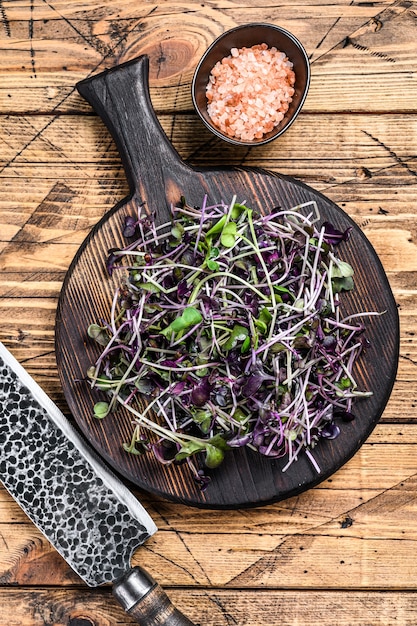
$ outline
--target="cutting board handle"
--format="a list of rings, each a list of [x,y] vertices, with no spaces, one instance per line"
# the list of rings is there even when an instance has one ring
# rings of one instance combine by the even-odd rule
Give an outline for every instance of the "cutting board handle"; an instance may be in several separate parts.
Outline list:
[[[117,145],[126,173],[132,195],[136,194],[139,201],[145,201],[156,206],[149,206],[150,210],[161,209],[161,203],[176,201],[182,182],[191,169],[182,161],[165,134],[152,106],[149,91],[149,59],[146,54],[131,61],[114,67],[82,81],[77,84],[78,91],[91,105],[107,126]]]

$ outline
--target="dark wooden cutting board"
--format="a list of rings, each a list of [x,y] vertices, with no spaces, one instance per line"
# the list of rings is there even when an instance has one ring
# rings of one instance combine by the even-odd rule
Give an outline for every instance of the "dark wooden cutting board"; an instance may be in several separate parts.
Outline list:
[[[397,309],[385,272],[372,246],[360,229],[339,207],[315,190],[292,179],[262,170],[241,168],[194,169],[182,162],[161,128],[150,102],[148,84],[148,58],[140,58],[81,82],[78,86],[80,92],[100,115],[115,139],[128,177],[131,195],[104,216],[81,246],[69,269],[61,292],[56,321],[56,350],[58,367],[65,396],[70,409],[84,435],[101,456],[123,476],[141,488],[174,500],[197,506],[216,508],[233,508],[260,505],[288,497],[312,487],[330,476],[352,457],[369,435],[381,416],[391,392],[397,369],[399,345],[399,327]],[[211,483],[202,493],[185,467],[177,466],[162,466],[151,455],[131,456],[123,450],[122,443],[130,441],[132,430],[131,417],[121,411],[102,420],[93,417],[93,405],[102,397],[85,382],[86,371],[96,360],[100,350],[86,335],[89,324],[108,318],[114,291],[120,279],[120,274],[109,278],[105,268],[108,249],[125,245],[122,233],[124,218],[127,214],[135,215],[137,203],[145,201],[149,210],[154,211],[159,224],[168,220],[170,204],[185,196],[190,205],[200,205],[205,193],[211,203],[230,200],[235,193],[237,200],[266,213],[278,205],[285,209],[310,201],[316,201],[323,220],[329,220],[341,230],[353,226],[352,234],[340,255],[355,268],[355,291],[344,296],[344,310],[348,313],[363,311],[385,311],[384,315],[367,320],[368,349],[357,364],[356,379],[361,387],[374,391],[371,397],[358,401],[355,406],[356,420],[342,425],[338,439],[320,443],[313,453],[322,471],[318,474],[306,457],[302,456],[288,471],[282,472],[284,461],[266,459],[248,450],[237,450],[228,454],[223,464],[211,473]]]

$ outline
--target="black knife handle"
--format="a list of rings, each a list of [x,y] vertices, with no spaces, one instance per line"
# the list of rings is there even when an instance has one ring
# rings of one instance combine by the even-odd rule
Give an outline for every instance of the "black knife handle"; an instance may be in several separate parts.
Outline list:
[[[167,595],[155,580],[144,570],[137,566],[128,571],[124,576],[114,583],[112,592],[114,596],[130,616],[134,618],[137,623],[143,626],[194,626],[192,622],[174,607]]]

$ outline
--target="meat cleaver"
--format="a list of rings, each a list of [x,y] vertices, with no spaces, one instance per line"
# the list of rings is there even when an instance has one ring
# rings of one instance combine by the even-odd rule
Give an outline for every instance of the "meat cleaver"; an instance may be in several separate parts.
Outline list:
[[[5,487],[33,522],[87,585],[93,587],[108,583],[113,583],[112,593],[124,609],[136,622],[145,626],[193,626],[192,622],[176,609],[162,589],[144,569],[130,566],[133,552],[157,530],[152,519],[131,492],[109,470],[72,427],[59,409],[10,353],[0,341],[0,477]]]

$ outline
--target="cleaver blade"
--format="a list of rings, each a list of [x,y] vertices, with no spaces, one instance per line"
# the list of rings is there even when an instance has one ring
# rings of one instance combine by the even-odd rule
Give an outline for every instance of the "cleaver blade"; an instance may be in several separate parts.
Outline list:
[[[131,566],[131,559],[135,550],[157,531],[157,527],[144,508],[129,490],[108,468],[71,425],[59,409],[0,341],[0,481],[32,521],[86,584],[93,587],[111,582],[113,595],[136,622],[145,626],[193,626],[192,622],[175,608],[163,590],[143,568]]]

